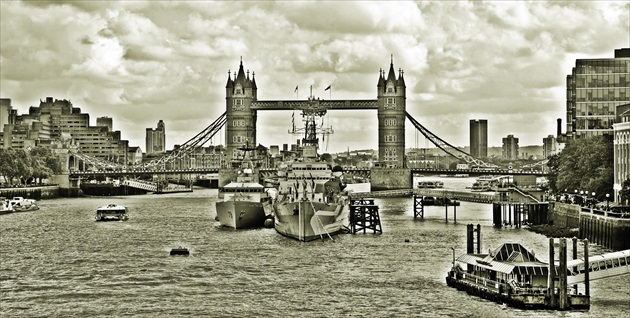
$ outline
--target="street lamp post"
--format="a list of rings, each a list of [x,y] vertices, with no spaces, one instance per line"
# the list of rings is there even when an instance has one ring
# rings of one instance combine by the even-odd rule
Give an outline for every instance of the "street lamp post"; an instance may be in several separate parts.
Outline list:
[[[609,195],[607,192],[606,197],[606,210],[609,210]]]

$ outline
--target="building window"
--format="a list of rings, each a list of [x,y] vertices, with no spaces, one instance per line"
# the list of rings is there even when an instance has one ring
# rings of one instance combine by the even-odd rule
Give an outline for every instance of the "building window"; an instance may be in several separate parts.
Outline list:
[[[397,159],[396,149],[394,148],[385,148],[385,154],[383,160],[386,161],[396,161]]]
[[[387,93],[394,93],[394,87],[392,85],[388,85],[387,88]]]
[[[237,135],[233,136],[233,142],[236,143],[244,143],[246,141],[246,137],[244,136]]]
[[[395,98],[386,98],[385,109],[396,109]]]
[[[385,135],[385,142],[396,142],[397,138],[396,137],[398,136],[394,135]]]
[[[386,119],[388,118],[384,119],[384,126],[396,126],[396,119]]]
[[[244,100],[239,99],[235,99],[233,102],[233,110],[244,110],[243,101]]]
[[[241,119],[237,119],[239,120],[234,120],[233,123],[233,127],[243,127],[247,126],[245,124],[245,120]]]

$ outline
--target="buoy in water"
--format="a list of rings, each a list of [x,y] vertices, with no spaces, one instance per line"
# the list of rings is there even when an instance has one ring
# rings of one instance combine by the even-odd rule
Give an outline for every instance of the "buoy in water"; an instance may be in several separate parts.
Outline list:
[[[408,243],[411,241],[409,239],[405,239],[405,242]]]
[[[268,219],[265,219],[264,224],[265,228],[273,228],[274,226],[274,220],[270,218],[266,218]]]

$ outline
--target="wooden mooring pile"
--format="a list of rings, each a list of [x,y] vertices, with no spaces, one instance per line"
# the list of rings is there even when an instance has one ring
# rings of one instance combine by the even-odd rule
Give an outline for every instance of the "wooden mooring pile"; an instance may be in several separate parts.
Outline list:
[[[351,233],[354,234],[362,230],[364,234],[369,230],[376,234],[377,233],[382,234],[382,228],[380,220],[379,209],[378,205],[375,204],[373,198],[354,198],[350,200],[350,219]]]
[[[453,206],[453,215],[454,223],[456,223],[456,216],[457,208],[460,204],[460,202],[446,198],[439,198],[438,200],[434,200],[430,205],[445,206],[445,221],[448,222],[448,212],[449,206]],[[425,201],[426,197],[419,195],[414,194],[413,198],[414,202],[414,219],[419,217],[424,219],[424,207],[427,205]]]
[[[493,223],[495,227],[512,226],[518,228],[525,224],[547,224],[547,216],[549,208],[549,204],[545,202],[541,203],[519,203],[502,201],[493,203]]]

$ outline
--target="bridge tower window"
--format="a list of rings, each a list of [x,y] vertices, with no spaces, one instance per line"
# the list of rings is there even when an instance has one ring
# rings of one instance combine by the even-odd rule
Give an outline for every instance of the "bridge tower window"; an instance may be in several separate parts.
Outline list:
[[[396,126],[396,119],[388,118],[384,119],[384,122],[383,122],[385,126]]]
[[[395,98],[386,98],[385,109],[396,109],[396,105],[395,100],[396,102]]]
[[[243,101],[242,99],[235,99],[233,102],[233,110],[244,110]]]

